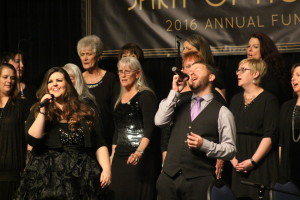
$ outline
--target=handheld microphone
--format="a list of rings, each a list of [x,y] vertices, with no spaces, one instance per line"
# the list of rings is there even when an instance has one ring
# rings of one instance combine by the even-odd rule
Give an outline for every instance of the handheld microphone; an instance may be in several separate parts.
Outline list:
[[[180,79],[183,80],[184,79],[189,80],[189,75],[185,73],[184,73],[179,69],[176,67],[172,67],[172,71],[176,74],[179,75]]]
[[[41,108],[50,104],[50,100],[53,100],[54,99],[54,95],[53,94],[49,94],[51,95],[51,98],[50,99],[46,99],[39,104],[39,108]]]

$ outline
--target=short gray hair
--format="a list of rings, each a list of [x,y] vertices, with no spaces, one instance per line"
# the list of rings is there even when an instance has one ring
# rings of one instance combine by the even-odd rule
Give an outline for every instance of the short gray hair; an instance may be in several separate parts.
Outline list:
[[[102,41],[98,36],[94,35],[88,35],[79,40],[77,44],[77,51],[79,56],[82,49],[83,50],[85,48],[89,48],[95,53],[97,57],[100,57],[102,55],[104,48],[103,42]]]

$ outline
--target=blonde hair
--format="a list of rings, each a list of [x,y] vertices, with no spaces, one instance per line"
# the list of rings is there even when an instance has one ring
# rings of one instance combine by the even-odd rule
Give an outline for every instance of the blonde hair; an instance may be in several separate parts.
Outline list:
[[[249,66],[251,70],[250,71],[252,74],[256,72],[260,73],[259,74],[257,78],[255,79],[255,83],[256,85],[260,85],[262,77],[267,73],[267,65],[265,61],[261,59],[247,58],[248,59],[244,59],[239,62],[239,66],[243,64],[248,63]]]
[[[123,57],[118,63],[117,65],[119,70],[120,66],[127,66],[132,70],[140,73],[140,75],[137,81],[135,82],[134,87],[140,92],[146,90],[147,90],[153,93],[154,94],[153,90],[150,89],[145,79],[145,77],[140,63],[137,58],[133,57]],[[124,93],[124,87],[121,87],[119,96],[114,106],[114,110],[120,102],[122,97]]]

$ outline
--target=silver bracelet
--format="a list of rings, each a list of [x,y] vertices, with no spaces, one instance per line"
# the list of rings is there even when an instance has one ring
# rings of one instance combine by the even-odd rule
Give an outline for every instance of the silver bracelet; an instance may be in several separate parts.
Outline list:
[[[137,152],[141,154],[145,153],[141,150],[137,149],[136,149]]]

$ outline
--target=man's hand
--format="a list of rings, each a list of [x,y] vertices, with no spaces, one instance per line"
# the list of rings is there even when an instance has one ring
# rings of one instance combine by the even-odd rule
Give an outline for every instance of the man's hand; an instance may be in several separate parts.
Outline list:
[[[192,132],[190,132],[187,136],[187,144],[189,148],[194,148],[198,149],[202,146],[203,142],[203,138],[199,135],[196,134]]]
[[[219,159],[217,159],[215,169],[216,167],[215,174],[216,172],[216,177],[217,179],[221,179],[222,178],[222,174],[224,163],[224,161]]]
[[[172,90],[176,91],[174,92],[178,92],[180,93],[186,85],[187,78],[186,78],[182,80],[180,79],[179,75],[174,75],[173,78],[172,86]]]

